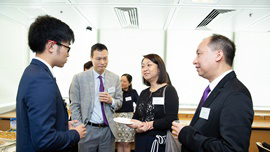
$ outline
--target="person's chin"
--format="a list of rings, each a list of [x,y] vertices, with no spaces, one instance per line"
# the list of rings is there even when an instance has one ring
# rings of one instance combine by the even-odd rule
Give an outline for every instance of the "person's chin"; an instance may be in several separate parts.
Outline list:
[[[105,67],[100,67],[99,70],[100,72],[104,72],[105,71]]]
[[[196,70],[199,75],[203,74],[202,73],[202,72],[198,67],[197,70]]]
[[[151,78],[149,77],[144,77],[145,80],[149,82]]]
[[[66,62],[65,63],[59,64],[58,67],[62,68],[62,66],[63,68]]]

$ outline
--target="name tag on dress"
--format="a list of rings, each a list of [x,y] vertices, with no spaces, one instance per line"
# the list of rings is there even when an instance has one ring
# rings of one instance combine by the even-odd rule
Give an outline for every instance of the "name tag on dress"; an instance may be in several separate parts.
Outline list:
[[[210,112],[210,108],[202,107],[200,113],[199,117],[204,119],[208,120],[208,119]]]
[[[152,101],[153,105],[164,105],[164,97],[153,97],[153,103]]]
[[[125,101],[131,101],[132,100],[131,96],[127,97],[126,96]]]
[[[112,93],[115,92],[115,88],[113,87],[112,87],[108,89],[108,93]]]

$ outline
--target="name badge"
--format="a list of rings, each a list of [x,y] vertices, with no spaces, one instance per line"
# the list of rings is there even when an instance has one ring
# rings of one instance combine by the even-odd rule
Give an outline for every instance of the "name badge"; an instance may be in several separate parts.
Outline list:
[[[108,89],[108,93],[112,93],[115,92],[115,88],[113,87],[112,87]]]
[[[164,105],[164,97],[153,97],[153,103],[152,101],[153,105]]]
[[[131,101],[132,100],[131,96],[127,97],[126,96],[125,101]]]
[[[208,119],[210,112],[210,108],[202,107],[200,113],[199,117],[204,119],[208,120]]]

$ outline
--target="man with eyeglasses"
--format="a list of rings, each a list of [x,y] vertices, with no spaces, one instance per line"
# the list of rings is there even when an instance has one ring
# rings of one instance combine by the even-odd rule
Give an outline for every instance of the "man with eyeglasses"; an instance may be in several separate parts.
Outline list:
[[[23,74],[19,85],[16,102],[17,131],[16,150],[18,152],[52,151],[62,151],[67,152],[76,151],[77,146],[76,146],[80,139],[85,137],[86,131],[84,124],[74,128],[73,124],[76,120],[68,122],[68,113],[57,85],[52,68],[56,66],[59,67],[63,67],[69,56],[70,47],[69,46],[71,42],[74,42],[74,36],[73,32],[67,24],[53,17],[47,15],[45,16],[40,16],[31,24],[28,35],[28,43],[31,50],[37,54],[30,64],[25,70]]]

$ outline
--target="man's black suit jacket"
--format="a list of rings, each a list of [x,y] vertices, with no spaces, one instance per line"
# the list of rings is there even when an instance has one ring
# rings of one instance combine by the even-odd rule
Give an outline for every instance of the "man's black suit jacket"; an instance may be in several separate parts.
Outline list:
[[[182,152],[248,152],[250,137],[252,128],[251,127],[253,120],[254,113],[253,108],[251,96],[248,89],[237,79],[235,72],[232,71],[223,78],[214,89],[209,96],[205,102],[202,106],[210,109],[208,120],[199,117],[201,109],[199,105],[192,120],[190,126],[187,126],[182,129],[178,136],[179,140],[182,144]]]

